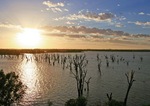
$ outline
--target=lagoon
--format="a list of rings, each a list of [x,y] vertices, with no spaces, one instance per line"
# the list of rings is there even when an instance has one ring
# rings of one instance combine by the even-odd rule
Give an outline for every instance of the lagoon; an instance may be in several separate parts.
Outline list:
[[[63,65],[59,61],[54,62],[54,57],[58,55],[61,57],[66,57],[71,56],[71,57],[77,54],[85,54],[88,61],[88,64],[86,68],[88,70],[87,74],[87,78],[92,77],[90,84],[90,90],[88,95],[85,90],[84,94],[88,99],[88,106],[94,106],[98,103],[102,104],[107,101],[106,93],[113,93],[113,99],[123,101],[125,96],[128,84],[127,85],[127,80],[125,74],[132,70],[136,72],[134,78],[136,80],[133,85],[129,94],[127,106],[141,106],[144,104],[150,104],[150,52],[131,52],[125,51],[127,52],[111,51],[112,52],[104,51],[83,51],[85,52],[63,53],[56,53],[58,52],[53,53],[25,54],[17,56],[11,55],[1,55],[0,60],[0,69],[3,69],[5,73],[13,71],[17,73],[20,77],[21,81],[27,86],[26,94],[20,104],[24,106],[46,106],[48,101],[48,100],[52,101],[54,106],[63,106],[67,100],[73,98],[77,98],[76,82],[68,67],[69,62],[67,60],[63,70]],[[98,62],[97,61],[97,56],[98,54],[102,62],[101,65],[101,76],[97,67]],[[115,62],[111,62],[111,56],[115,57]],[[51,61],[46,60],[47,56],[51,56]],[[106,64],[107,60],[109,61],[109,68]],[[105,58],[108,57],[108,59]]]

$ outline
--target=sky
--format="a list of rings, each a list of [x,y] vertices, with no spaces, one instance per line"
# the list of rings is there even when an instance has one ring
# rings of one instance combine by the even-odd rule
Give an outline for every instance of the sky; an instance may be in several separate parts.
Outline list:
[[[5,49],[19,49],[27,48],[56,49],[150,49],[150,0],[0,0],[0,48]],[[19,38],[18,36],[23,36]]]

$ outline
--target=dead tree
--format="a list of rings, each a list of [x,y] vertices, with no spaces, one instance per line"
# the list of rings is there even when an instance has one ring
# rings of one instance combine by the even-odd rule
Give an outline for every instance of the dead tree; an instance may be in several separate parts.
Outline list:
[[[106,66],[109,67],[109,62],[107,58],[106,62]]]
[[[71,72],[72,70],[72,66],[73,62],[71,56],[68,56],[68,63],[69,61],[68,67],[70,70]]]
[[[125,98],[123,102],[122,101],[118,101],[114,99],[112,99],[112,92],[110,95],[107,93],[108,102],[108,106],[122,106],[126,106],[127,104],[128,95],[132,85],[135,80],[133,79],[134,75],[134,71],[131,71],[130,75],[126,73],[125,75],[126,75],[127,80],[128,84],[128,88],[126,93]],[[114,104],[115,104],[116,105],[114,105]]]
[[[110,94],[107,93],[108,102],[107,102],[106,106],[123,106],[123,102],[122,101],[118,101],[114,99],[112,99],[112,93]]]
[[[109,102],[113,101],[112,100],[112,93],[109,95],[107,92],[107,97]]]
[[[85,80],[87,87],[87,92],[89,92],[89,85],[91,78],[91,76],[86,82]]]
[[[99,54],[97,54],[97,58],[98,66],[98,70],[100,73],[101,76],[101,62],[102,62],[100,58],[99,59]]]
[[[65,68],[65,66],[67,59],[65,56],[63,59],[63,71]]]
[[[134,78],[134,73],[136,72],[132,71],[131,71],[130,75],[126,73],[125,75],[126,75],[127,80],[128,84],[128,88],[126,94],[124,101],[124,106],[126,106],[129,92],[134,81],[135,81]]]
[[[98,70],[100,73],[101,76],[101,59],[99,59],[98,64]]]
[[[73,56],[73,62],[72,60],[73,64],[72,62],[73,68],[73,70],[70,70],[76,80],[78,95],[78,97],[82,97],[83,95],[84,84],[87,73],[86,67],[88,63],[87,59],[86,61],[86,56],[84,55],[77,55]]]

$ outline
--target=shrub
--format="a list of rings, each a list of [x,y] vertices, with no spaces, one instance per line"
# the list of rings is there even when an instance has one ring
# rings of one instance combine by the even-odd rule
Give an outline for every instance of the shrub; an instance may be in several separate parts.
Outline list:
[[[4,70],[0,70],[0,105],[9,106],[15,102],[19,102],[22,98],[25,92],[26,85],[25,87],[19,79],[19,76],[14,73],[16,72],[11,72],[6,74],[2,71]]]
[[[77,98],[77,106],[86,106],[87,104],[87,99],[84,97],[79,97],[81,98]]]
[[[108,101],[105,105],[106,106],[123,106],[123,102],[114,100],[110,100],[112,101]]]
[[[48,106],[52,106],[53,104],[49,99],[48,102]]]
[[[65,105],[66,106],[86,106],[87,104],[87,99],[85,97],[81,97],[76,99],[71,99],[66,102]]]
[[[72,99],[68,100],[65,104],[65,106],[77,106],[76,99]]]

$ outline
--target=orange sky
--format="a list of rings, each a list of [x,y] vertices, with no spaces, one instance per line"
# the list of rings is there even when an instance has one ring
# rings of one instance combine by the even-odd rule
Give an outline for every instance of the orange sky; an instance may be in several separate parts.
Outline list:
[[[91,3],[88,0],[84,1],[78,1],[74,0],[70,1],[52,1],[50,0],[46,1],[40,0],[36,1],[24,0],[26,1],[20,0],[1,0],[0,3],[0,48],[35,48],[40,48],[53,49],[51,48],[60,49],[107,49],[150,49],[150,17],[149,19],[150,14],[148,10],[149,6],[146,2],[138,1],[125,1],[127,2],[122,1],[118,2],[119,1],[108,1],[112,3],[108,3],[107,1],[100,1],[96,0]],[[127,5],[131,6],[123,10],[123,7],[129,6]],[[137,7],[136,10],[131,7]],[[27,31],[26,29],[32,29]],[[142,9],[138,7],[143,7]],[[134,5],[137,4],[138,6]]]

